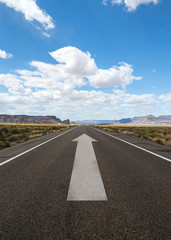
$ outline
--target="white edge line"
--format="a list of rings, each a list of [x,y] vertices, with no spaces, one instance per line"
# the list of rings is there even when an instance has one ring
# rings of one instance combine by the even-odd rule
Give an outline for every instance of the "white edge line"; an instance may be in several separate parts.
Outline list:
[[[136,145],[121,139],[115,136],[109,134],[98,129],[94,127],[88,126],[100,132],[105,134],[118,140],[128,144],[132,146],[142,150],[151,154],[167,161],[171,162],[171,159],[167,158],[155,153],[145,149]]]
[[[65,134],[66,133],[67,133],[72,130],[76,128],[74,127],[70,129],[69,130],[62,133],[61,134],[54,137],[42,143],[37,145],[34,147],[30,149],[15,156],[1,163],[0,162],[0,166],[1,166],[19,157],[37,148],[55,139],[56,138],[57,138]]]

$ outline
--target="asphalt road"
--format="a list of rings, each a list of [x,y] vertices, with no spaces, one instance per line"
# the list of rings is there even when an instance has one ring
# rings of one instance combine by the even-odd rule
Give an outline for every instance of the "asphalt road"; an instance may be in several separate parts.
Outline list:
[[[80,126],[60,136],[60,133],[42,137],[38,139],[4,150],[0,152],[0,161],[1,163],[37,145],[42,143],[55,136],[59,136],[58,137],[10,161],[0,167],[0,218],[1,240],[26,240],[52,240],[143,240],[167,240],[171,239],[171,233],[169,220],[170,188],[170,162],[123,142],[109,136],[87,126]],[[100,200],[92,201],[67,201],[67,199],[77,146],[78,142],[72,140],[83,134],[85,134],[97,141],[92,143],[107,198],[105,201]],[[163,156],[171,159],[171,148],[163,146],[133,137],[112,133],[111,135],[116,136],[129,142]],[[84,150],[82,155],[89,157],[89,153]],[[79,152],[76,156],[81,156]]]

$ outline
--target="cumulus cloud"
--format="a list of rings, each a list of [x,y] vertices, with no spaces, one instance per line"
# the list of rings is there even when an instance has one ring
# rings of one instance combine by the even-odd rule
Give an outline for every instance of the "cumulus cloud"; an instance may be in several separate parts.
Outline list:
[[[4,87],[8,88],[9,93],[11,93],[15,95],[23,95],[27,94],[26,95],[31,93],[31,89],[27,88],[24,87],[23,84],[22,80],[18,79],[15,75],[11,74],[0,74],[0,84],[6,86]]]
[[[151,3],[155,4],[159,3],[160,0],[103,0],[103,4],[106,5],[107,5],[107,2],[111,2],[112,5],[117,4],[124,4],[128,10],[129,11],[135,11],[139,5],[145,4],[149,4]]]
[[[10,53],[7,53],[4,51],[0,49],[0,58],[4,59],[8,59],[12,57],[14,56]]]
[[[53,29],[55,26],[53,22],[52,17],[47,14],[44,10],[40,9],[38,5],[36,4],[36,0],[0,0],[0,3],[3,3],[7,6],[14,9],[15,11],[23,13],[26,20],[29,21],[36,21],[43,26],[46,30],[51,29]],[[44,34],[45,35],[46,35],[45,31]]]
[[[157,104],[156,98],[154,94],[144,94],[140,95],[132,94],[124,94],[124,102],[123,100],[122,106],[127,107],[135,107],[142,106],[140,107],[144,106],[146,107],[153,106],[155,104]]]
[[[91,56],[89,52],[85,53],[86,52],[83,52],[77,48],[69,46],[70,47],[65,47],[58,50],[50,53],[51,56],[58,62],[63,64],[63,70],[68,77],[70,76],[78,78],[86,77],[93,74],[96,71],[97,67],[93,58],[91,58]]]
[[[126,63],[122,63],[118,66],[112,66],[114,67],[107,69],[109,70],[98,69],[95,74],[89,77],[90,84],[97,88],[112,87],[117,87],[121,85],[123,87],[133,82],[133,80],[139,80],[143,77],[136,77],[132,75],[133,71],[133,66]]]
[[[61,99],[67,96],[70,100],[83,99],[89,101],[92,97],[92,95],[96,96],[102,99],[106,99],[107,95],[100,93],[100,97],[98,92],[94,91],[90,93],[91,92],[80,91],[76,91],[75,88],[80,88],[86,84],[85,77],[93,87],[99,88],[112,87],[125,86],[129,84],[134,80],[140,79],[140,77],[136,77],[132,75],[133,71],[132,66],[125,63],[122,63],[119,67],[115,66],[112,68],[106,70],[98,69],[94,60],[91,56],[89,52],[83,52],[77,48],[69,46],[70,47],[65,47],[49,53],[57,62],[57,64],[53,64],[37,61],[33,61],[29,64],[36,70],[16,70],[14,74],[0,74],[0,83],[7,87],[10,93],[18,95],[21,94],[31,94],[35,98],[42,98]]]
[[[0,111],[4,113],[17,114],[51,114],[63,118],[71,118],[71,120],[92,118],[97,119],[105,118],[112,119],[121,118],[127,116],[132,116],[137,115],[137,112],[142,115],[147,113],[147,108],[150,113],[154,114],[155,109],[160,109],[159,103],[169,101],[171,95],[162,95],[158,98],[152,94],[142,94],[140,95],[127,93],[125,86],[141,78],[133,76],[133,66],[126,63],[122,63],[109,69],[98,69],[94,59],[91,56],[89,52],[83,52],[77,48],[73,47],[66,47],[50,53],[50,55],[58,62],[55,64],[47,63],[39,61],[32,61],[30,64],[32,70],[25,69],[21,70],[15,70],[15,73],[0,74],[0,84],[4,86],[8,89],[8,93],[0,93]],[[110,91],[105,93],[106,87],[110,87]],[[92,85],[91,90],[89,89],[89,85]],[[117,87],[123,86],[122,90]]]
[[[73,90],[66,94],[60,94],[57,99],[54,92],[46,89],[44,90],[40,90],[29,95],[12,95],[8,93],[0,93],[0,97],[2,100],[0,103],[0,111],[7,113],[12,114],[20,113],[41,115],[43,114],[56,115],[62,118],[69,118],[73,120],[82,119],[115,119],[125,117],[136,116],[138,112],[138,114],[143,115],[147,114],[147,109],[149,110],[148,114],[152,113],[159,108],[156,97],[150,94],[138,95],[132,95],[124,92],[122,93],[106,93],[102,91]],[[127,101],[130,97],[131,101]]]
[[[98,69],[98,68],[94,60],[91,56],[89,52],[83,52],[77,48],[69,46],[60,49],[49,53],[58,63],[56,64],[51,64],[38,61],[33,61],[29,64],[36,69],[35,71],[21,70],[15,71],[22,76],[19,78],[23,80],[26,87],[44,87],[50,89],[52,88],[57,90],[64,91],[70,91],[76,87],[82,87],[85,83],[85,77],[94,88],[116,87],[120,86],[124,87],[133,82],[133,80],[139,80],[142,78],[133,76],[133,66],[126,63],[122,63],[118,66],[114,66],[108,69]]]

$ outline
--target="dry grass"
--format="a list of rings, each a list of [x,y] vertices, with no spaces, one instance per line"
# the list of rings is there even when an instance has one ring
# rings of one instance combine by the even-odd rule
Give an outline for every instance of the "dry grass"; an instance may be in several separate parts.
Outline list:
[[[56,132],[66,130],[76,125],[58,125],[38,124],[0,124],[0,150],[5,148],[8,147],[16,145],[16,144],[24,142],[28,140],[40,137],[47,134]]]
[[[171,127],[163,127],[139,126],[122,126],[104,125],[91,125],[94,127],[98,128],[102,130],[113,132],[117,132],[125,134],[132,135],[142,138],[147,139],[156,143],[164,145],[171,146]]]

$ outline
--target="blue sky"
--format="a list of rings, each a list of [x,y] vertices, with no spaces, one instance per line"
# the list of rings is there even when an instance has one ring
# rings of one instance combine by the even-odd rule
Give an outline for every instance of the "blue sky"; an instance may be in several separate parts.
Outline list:
[[[60,0],[0,0],[0,114],[56,115],[62,119],[80,120],[87,119],[117,119],[150,114],[159,115],[167,115],[171,113],[171,1],[166,0]]]

